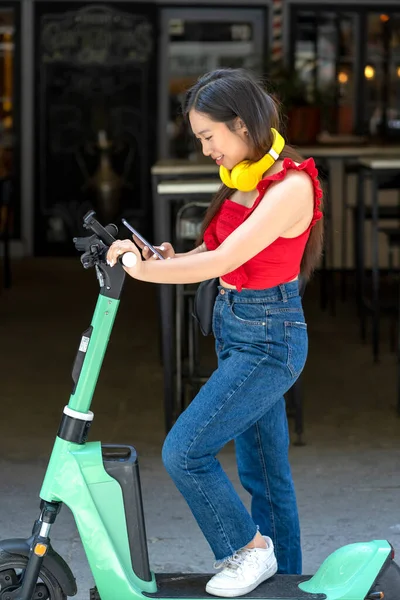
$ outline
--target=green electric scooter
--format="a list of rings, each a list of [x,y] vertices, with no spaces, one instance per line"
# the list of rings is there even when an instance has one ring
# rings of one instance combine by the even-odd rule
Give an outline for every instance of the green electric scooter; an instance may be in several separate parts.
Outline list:
[[[68,404],[65,408],[40,494],[41,499],[40,514],[28,539],[13,539],[0,541],[0,600],[63,600],[77,593],[76,583],[70,568],[51,546],[49,533],[62,505],[66,504],[73,513],[96,585],[90,592],[91,600],[201,599],[210,598],[204,589],[210,574],[153,574],[149,565],[137,454],[133,447],[86,442],[93,415],[90,409],[92,398],[119,304],[126,274],[120,263],[111,268],[106,264],[105,255],[118,232],[115,225],[101,226],[90,211],[84,218],[84,224],[92,235],[74,240],[78,250],[82,252],[81,262],[85,268],[95,267],[100,287],[100,292],[91,325],[82,335],[73,370],[73,390]],[[277,575],[263,583],[247,597],[268,600],[400,600],[400,569],[394,561],[394,549],[388,541],[376,540],[347,545],[337,550],[326,559],[314,576]],[[128,253],[120,260],[128,266],[134,254]]]

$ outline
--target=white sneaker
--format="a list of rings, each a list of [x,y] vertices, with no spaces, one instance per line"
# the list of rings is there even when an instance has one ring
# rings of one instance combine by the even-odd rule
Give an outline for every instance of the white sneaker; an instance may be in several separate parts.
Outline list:
[[[268,537],[264,536],[267,546],[265,549],[259,548],[245,548],[238,551],[234,556],[223,561],[219,567],[223,570],[211,578],[205,588],[208,593],[215,596],[226,597],[236,597],[249,593],[265,580],[273,576],[277,571],[277,561],[274,552],[274,548],[272,540]]]

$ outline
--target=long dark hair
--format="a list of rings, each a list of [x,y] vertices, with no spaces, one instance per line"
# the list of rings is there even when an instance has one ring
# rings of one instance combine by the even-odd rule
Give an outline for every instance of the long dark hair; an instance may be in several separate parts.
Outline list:
[[[229,129],[233,130],[234,121],[238,117],[245,123],[250,143],[257,159],[264,156],[273,143],[271,128],[282,131],[279,102],[264,90],[263,84],[248,72],[242,69],[219,69],[204,75],[188,90],[182,107],[184,116],[188,118],[190,110],[194,109],[206,115],[215,122],[224,122]],[[322,253],[323,237],[323,219],[319,219],[311,230],[302,259],[301,272],[305,278],[309,278],[317,264]],[[206,213],[197,244],[201,244],[206,229],[226,198],[230,197],[234,190],[222,184],[212,201]],[[299,163],[304,160],[294,148],[286,144],[279,158],[289,158]]]

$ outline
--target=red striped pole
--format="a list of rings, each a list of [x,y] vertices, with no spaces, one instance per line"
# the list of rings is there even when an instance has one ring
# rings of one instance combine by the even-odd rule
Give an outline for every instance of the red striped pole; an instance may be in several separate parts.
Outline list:
[[[272,33],[271,56],[272,71],[276,72],[283,60],[283,0],[272,0]]]

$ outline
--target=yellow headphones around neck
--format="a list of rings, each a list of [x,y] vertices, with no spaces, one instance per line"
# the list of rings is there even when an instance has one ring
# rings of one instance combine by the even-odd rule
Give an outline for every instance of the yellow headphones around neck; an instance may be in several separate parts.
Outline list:
[[[237,189],[240,191],[246,192],[254,190],[264,174],[278,159],[285,145],[285,141],[278,131],[271,127],[273,135],[273,143],[268,153],[255,163],[249,160],[242,161],[238,164],[230,171],[221,165],[219,171],[220,178],[225,185],[231,188]]]

